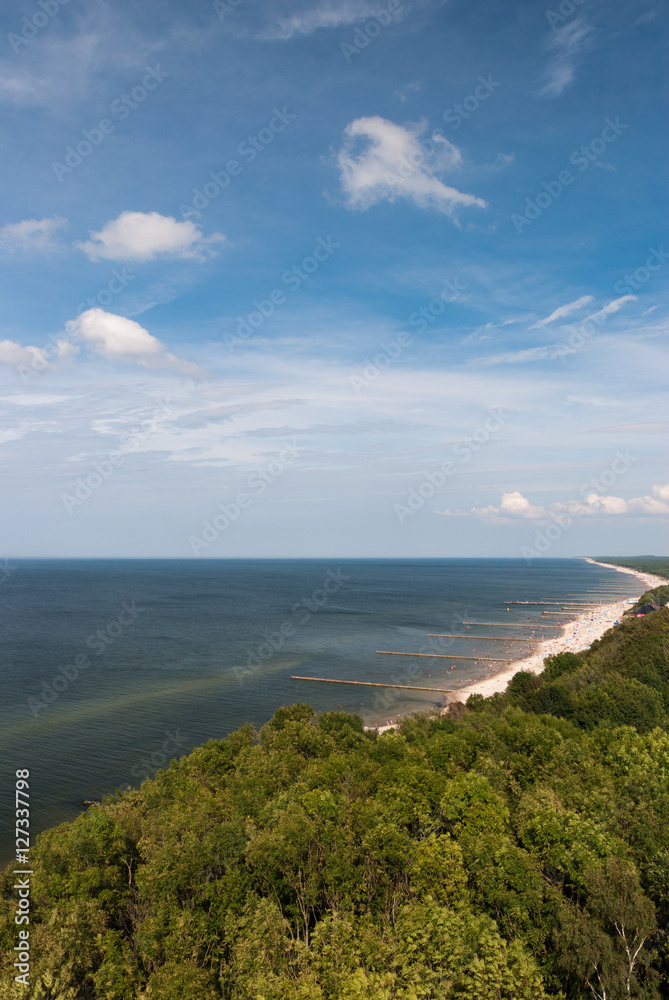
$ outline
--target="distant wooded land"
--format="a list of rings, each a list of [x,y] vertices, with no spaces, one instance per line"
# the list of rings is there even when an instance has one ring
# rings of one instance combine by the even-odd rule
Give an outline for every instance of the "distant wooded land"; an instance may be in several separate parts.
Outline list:
[[[669,557],[655,556],[641,556],[637,557],[593,557],[599,562],[604,562],[629,568],[642,572],[654,574],[669,579]]]

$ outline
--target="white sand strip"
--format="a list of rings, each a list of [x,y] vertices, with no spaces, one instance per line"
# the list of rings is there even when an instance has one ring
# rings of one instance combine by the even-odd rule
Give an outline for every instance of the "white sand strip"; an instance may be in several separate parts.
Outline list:
[[[577,653],[586,649],[621,619],[623,612],[633,603],[628,597],[621,600],[590,610],[562,627],[562,632],[559,636],[543,641],[533,655],[506,665],[494,674],[452,693],[450,701],[466,701],[470,694],[477,693],[487,697],[497,692],[504,692],[510,679],[519,671],[524,670],[540,673],[543,668],[544,657],[567,651]],[[650,589],[669,583],[669,581],[661,577],[636,571],[629,568],[600,563],[588,558],[587,562],[634,576],[643,584],[638,593],[637,598]]]
[[[626,598],[619,601],[593,608],[562,627],[562,634],[541,642],[534,654],[526,658],[506,664],[494,673],[478,681],[450,693],[450,702],[465,702],[470,695],[476,693],[488,697],[498,692],[504,692],[510,679],[522,669],[539,674],[543,668],[544,657],[563,652],[577,653],[586,649],[621,619],[623,612],[633,603],[633,599]],[[647,591],[669,583],[669,581],[661,577],[610,564],[599,563],[588,557],[587,562],[634,576],[641,585],[637,598]],[[392,722],[384,725],[365,726],[380,733],[395,727]]]

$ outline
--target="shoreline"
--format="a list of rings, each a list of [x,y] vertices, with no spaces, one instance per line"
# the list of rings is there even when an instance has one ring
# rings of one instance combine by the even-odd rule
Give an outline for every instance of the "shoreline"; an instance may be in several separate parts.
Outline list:
[[[535,652],[529,656],[506,664],[495,673],[457,690],[449,692],[449,705],[465,702],[472,693],[489,697],[496,693],[503,693],[512,677],[520,671],[527,670],[539,674],[543,669],[544,659],[548,656],[564,652],[577,653],[585,649],[621,620],[623,612],[631,606],[632,598],[625,598],[585,612],[563,625],[559,635],[540,642]],[[586,557],[585,562],[634,576],[644,585],[639,595],[658,586],[668,584],[669,580],[655,575],[607,563],[601,563]],[[365,729],[383,732],[395,728],[396,722],[382,725],[367,725]],[[447,709],[434,713],[437,718]]]

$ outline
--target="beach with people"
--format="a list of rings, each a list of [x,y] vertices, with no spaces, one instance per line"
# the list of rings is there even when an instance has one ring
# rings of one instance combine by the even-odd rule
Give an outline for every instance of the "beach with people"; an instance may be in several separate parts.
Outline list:
[[[630,608],[643,593],[669,582],[660,576],[586,558],[586,562],[635,577],[639,582],[638,595],[593,606],[562,626],[559,634],[539,641],[531,654],[509,663],[501,664],[491,673],[448,693],[448,706],[457,702],[466,702],[471,695],[477,694],[488,697],[505,691],[511,678],[520,671],[541,672],[547,657],[566,652],[578,653],[586,649],[620,621],[625,611]],[[393,728],[397,721],[392,721],[382,725],[369,726],[379,732]]]

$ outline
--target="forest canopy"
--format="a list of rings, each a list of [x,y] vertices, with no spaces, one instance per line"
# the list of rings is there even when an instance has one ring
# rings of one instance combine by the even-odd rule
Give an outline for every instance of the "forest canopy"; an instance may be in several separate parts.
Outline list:
[[[11,870],[3,875],[1,1000],[27,995],[38,1000],[331,1000],[518,1000],[669,997],[668,912],[669,908],[669,609],[626,620],[583,653],[548,657],[543,674],[518,673],[504,694],[454,705],[444,717],[410,717],[390,733],[365,732],[360,717],[343,712],[319,714],[303,703],[281,708],[258,733],[249,724],[184,756],[138,788],[117,792],[76,819],[42,834],[32,852],[31,990],[14,983],[15,895]]]

